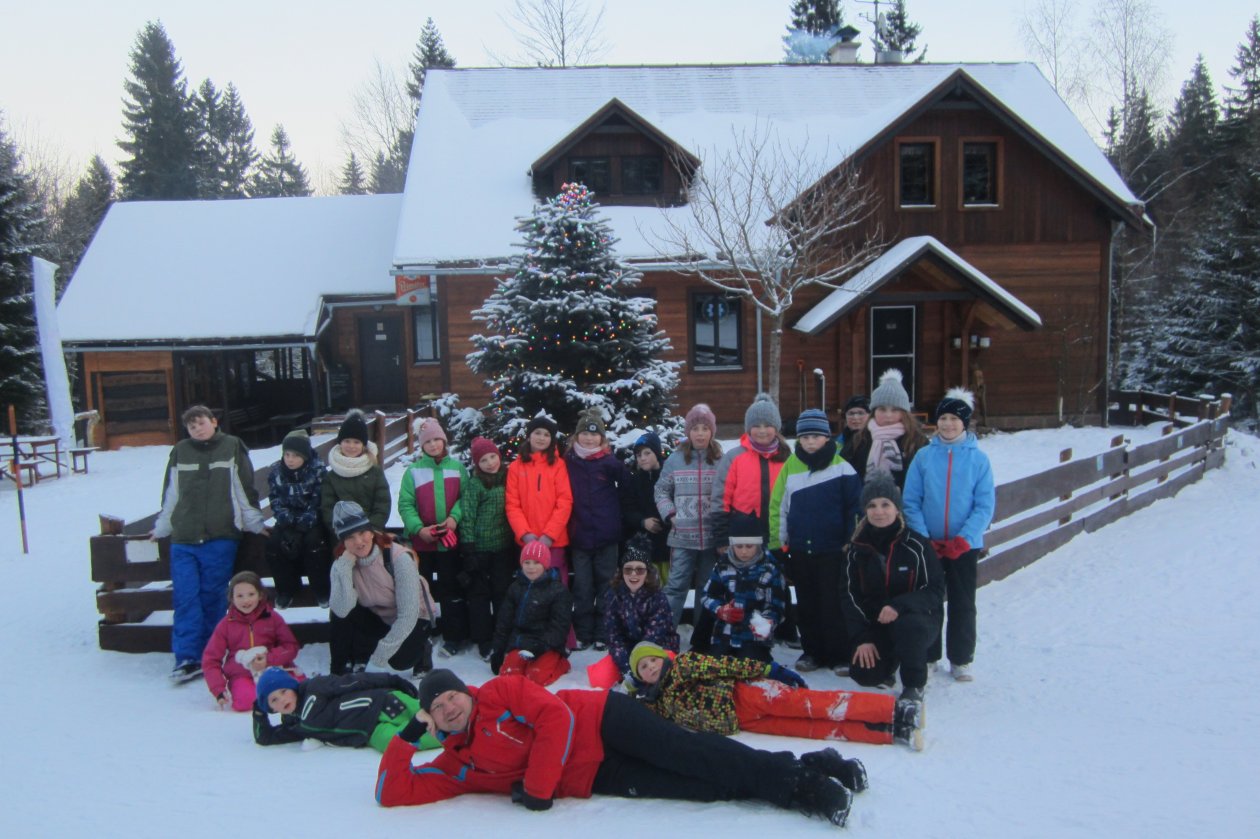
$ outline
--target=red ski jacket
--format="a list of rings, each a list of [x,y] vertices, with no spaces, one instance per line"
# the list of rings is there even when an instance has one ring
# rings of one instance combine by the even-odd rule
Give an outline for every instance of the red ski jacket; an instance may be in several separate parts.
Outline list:
[[[553,547],[563,547],[569,544],[568,525],[573,503],[567,468],[563,458],[558,456],[554,463],[548,464],[546,456],[535,453],[528,462],[519,459],[510,464],[507,473],[505,507],[508,520],[514,532],[517,543],[521,544],[522,536],[526,533],[550,537]]]

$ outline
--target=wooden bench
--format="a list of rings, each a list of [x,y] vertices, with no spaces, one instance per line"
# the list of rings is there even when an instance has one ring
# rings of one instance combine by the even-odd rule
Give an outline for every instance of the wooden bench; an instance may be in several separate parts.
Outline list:
[[[73,473],[87,474],[89,470],[88,465],[88,459],[91,453],[98,450],[99,447],[89,446],[87,447],[73,447],[69,449],[71,460],[71,468]]]
[[[261,432],[267,432],[268,444],[270,444],[273,429],[267,412],[262,405],[252,405],[244,408],[235,408],[228,411],[227,416],[228,433],[243,439]],[[253,442],[246,438],[247,443]]]
[[[26,477],[22,479],[24,486],[30,486],[38,483],[40,479],[40,474],[38,470],[39,463],[35,461],[18,461],[16,464],[19,473],[25,473]]]
[[[147,536],[122,534],[123,521],[101,515],[101,535],[90,538],[91,579],[99,585],[96,596],[97,608],[101,616],[98,627],[100,649],[124,652],[169,652],[171,648],[172,589],[170,581],[169,540],[150,541]],[[307,586],[296,596],[292,606],[281,613],[301,644],[324,643],[329,639],[327,610],[312,610],[306,614],[294,611],[295,607],[317,607],[314,597]],[[266,537],[247,533],[240,543],[234,571],[252,570],[266,581],[272,576],[265,557]],[[227,604],[225,591],[224,610]]]

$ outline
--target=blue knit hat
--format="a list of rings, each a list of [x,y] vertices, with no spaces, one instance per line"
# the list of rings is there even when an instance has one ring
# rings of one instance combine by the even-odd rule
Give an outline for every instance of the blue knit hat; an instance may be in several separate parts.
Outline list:
[[[823,410],[810,408],[804,411],[799,416],[796,423],[796,436],[799,437],[806,434],[817,434],[830,437],[832,432],[826,414]]]
[[[942,414],[953,414],[961,420],[965,429],[969,428],[969,424],[974,408],[974,395],[969,391],[962,388],[951,388],[937,407],[933,417],[935,423]]]
[[[299,685],[298,681],[287,671],[279,667],[270,667],[259,676],[256,688],[256,703],[258,708],[265,713],[269,712],[268,698],[273,691],[284,689],[296,690]]]

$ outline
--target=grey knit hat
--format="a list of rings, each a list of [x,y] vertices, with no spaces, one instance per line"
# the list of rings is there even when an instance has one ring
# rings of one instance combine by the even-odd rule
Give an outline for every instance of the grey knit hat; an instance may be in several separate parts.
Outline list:
[[[816,434],[830,437],[832,433],[830,425],[825,412],[820,409],[807,409],[800,414],[796,423],[796,437],[808,434]]]
[[[355,501],[339,501],[334,505],[332,517],[332,524],[335,536],[339,542],[343,541],[349,536],[359,531],[372,529],[371,522],[362,507]]]
[[[870,502],[879,498],[886,498],[893,502],[900,513],[903,509],[901,492],[892,477],[883,472],[874,472],[868,471],[867,478],[862,490],[860,498],[860,508],[863,513]]]
[[[870,396],[870,405],[872,409],[882,407],[897,408],[907,412],[911,410],[910,399],[903,385],[903,376],[900,370],[894,368],[886,371],[881,375],[878,386]]]
[[[768,393],[759,393],[747,410],[745,415],[744,428],[746,432],[756,425],[769,425],[781,431],[782,423],[779,409]]]

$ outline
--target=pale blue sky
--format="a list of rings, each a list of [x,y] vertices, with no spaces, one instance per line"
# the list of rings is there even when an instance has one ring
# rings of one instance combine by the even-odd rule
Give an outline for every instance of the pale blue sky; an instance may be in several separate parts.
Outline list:
[[[511,53],[516,43],[498,15],[510,0],[366,0],[356,3],[310,0],[304,3],[228,0],[202,4],[169,0],[26,0],[0,0],[0,106],[10,131],[22,144],[38,144],[81,172],[91,154],[100,153],[112,164],[118,159],[123,87],[131,45],[146,20],[162,19],[193,87],[208,75],[220,88],[233,81],[240,91],[262,148],[276,123],[284,123],[299,158],[313,174],[336,172],[346,157],[339,127],[351,114],[353,96],[373,74],[374,60],[404,68],[426,17],[432,16],[460,67],[493,65],[489,52]],[[613,64],[710,63],[761,63],[778,61],[790,0],[607,0],[604,30],[611,47],[603,62]],[[1027,59],[1016,35],[1023,0],[910,0],[911,16],[925,27],[919,43],[927,43],[932,61],[1002,61]],[[1214,80],[1221,85],[1250,18],[1260,10],[1252,0],[1214,0],[1188,19],[1181,0],[1154,0],[1174,36],[1163,99],[1167,105],[1189,73],[1196,53],[1204,53]],[[868,34],[871,26],[854,18],[871,7],[845,0],[846,18]],[[1085,9],[1093,0],[1076,0]]]

